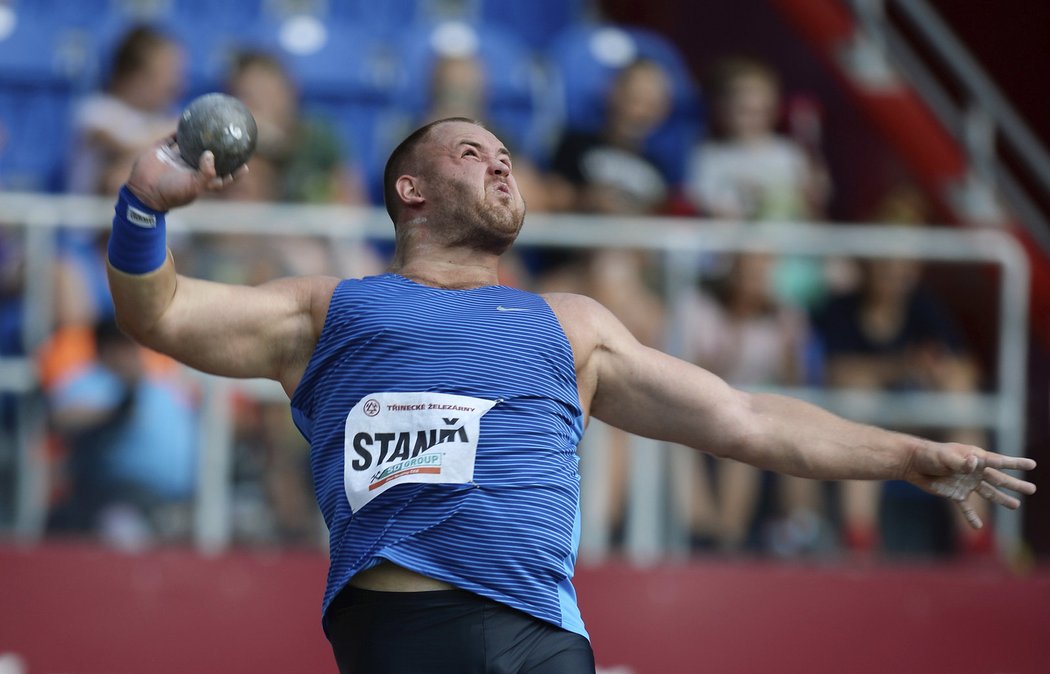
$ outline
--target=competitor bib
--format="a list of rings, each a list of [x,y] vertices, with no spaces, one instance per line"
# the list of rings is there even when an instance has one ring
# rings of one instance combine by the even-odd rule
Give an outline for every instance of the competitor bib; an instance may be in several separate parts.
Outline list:
[[[472,482],[481,419],[497,402],[472,397],[428,392],[383,392],[368,395],[361,399],[347,415],[345,427],[344,464],[344,486],[351,508],[357,511],[377,496],[395,485],[409,483],[438,483],[461,484]]]

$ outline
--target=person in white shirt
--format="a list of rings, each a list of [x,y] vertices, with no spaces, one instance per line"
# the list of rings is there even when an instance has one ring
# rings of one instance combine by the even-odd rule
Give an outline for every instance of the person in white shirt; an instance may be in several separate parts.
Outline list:
[[[85,97],[76,107],[73,121],[75,138],[67,187],[73,192],[115,194],[126,177],[134,157],[161,137],[174,134],[177,124],[177,103],[185,90],[184,55],[180,45],[162,32],[147,26],[130,30],[115,49],[109,80],[105,89]]]
[[[717,218],[745,220],[792,219],[810,219],[821,216],[829,191],[830,183],[819,156],[790,138],[777,133],[776,128],[780,105],[778,80],[774,71],[761,62],[740,58],[728,58],[716,64],[708,88],[713,107],[713,136],[696,148],[691,156],[685,186],[685,193],[694,206],[704,213]]]

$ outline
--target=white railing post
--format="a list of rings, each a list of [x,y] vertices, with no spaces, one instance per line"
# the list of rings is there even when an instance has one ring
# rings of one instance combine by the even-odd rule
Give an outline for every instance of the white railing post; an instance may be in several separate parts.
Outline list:
[[[218,553],[227,548],[231,539],[232,524],[231,513],[233,435],[230,381],[215,377],[203,377],[201,381],[202,393],[200,410],[198,456],[198,476],[194,514],[194,539],[197,549],[204,553]]]

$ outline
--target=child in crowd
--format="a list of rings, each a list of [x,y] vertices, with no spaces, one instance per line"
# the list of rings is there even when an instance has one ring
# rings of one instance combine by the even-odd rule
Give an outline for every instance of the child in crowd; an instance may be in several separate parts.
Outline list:
[[[830,181],[813,139],[806,146],[776,132],[780,112],[780,86],[776,73],[762,62],[734,56],[720,61],[714,66],[707,88],[713,111],[712,136],[694,150],[689,163],[684,188],[685,196],[702,214],[719,219],[741,221],[774,220],[781,222],[822,219],[830,190]],[[810,259],[788,257],[780,260],[774,275],[778,298],[792,303],[806,305],[823,292],[825,271],[822,265]]]

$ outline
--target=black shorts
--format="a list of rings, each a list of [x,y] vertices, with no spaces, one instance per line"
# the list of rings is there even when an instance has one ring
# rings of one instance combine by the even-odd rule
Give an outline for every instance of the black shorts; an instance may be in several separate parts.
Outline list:
[[[593,650],[586,638],[493,601],[462,590],[411,592],[380,592],[347,587],[334,600],[327,612],[326,629],[341,674],[595,674]]]

